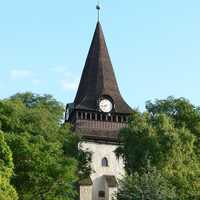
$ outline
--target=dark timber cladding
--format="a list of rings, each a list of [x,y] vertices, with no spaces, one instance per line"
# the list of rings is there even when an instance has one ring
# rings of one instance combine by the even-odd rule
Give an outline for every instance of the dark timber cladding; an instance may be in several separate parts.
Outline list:
[[[102,29],[101,25],[98,21],[96,28],[88,55],[82,75],[77,94],[75,100],[75,108],[78,109],[97,110],[98,106],[97,101],[101,96],[106,95],[110,96],[112,98],[115,105],[115,112],[122,113],[131,113],[132,110],[123,99],[120,93],[115,76],[112,65],[111,60],[107,48]]]
[[[120,93],[115,76],[110,57],[107,48],[102,29],[101,25],[98,21],[96,28],[90,48],[86,61],[77,93],[73,104],[68,104],[66,111],[66,121],[72,123],[75,131],[75,132],[81,135],[86,139],[101,142],[118,142],[118,134],[120,129],[127,126],[128,117],[133,111],[129,106],[123,99]],[[112,110],[108,113],[105,111],[104,113],[100,108],[100,101],[106,97],[112,102]]]

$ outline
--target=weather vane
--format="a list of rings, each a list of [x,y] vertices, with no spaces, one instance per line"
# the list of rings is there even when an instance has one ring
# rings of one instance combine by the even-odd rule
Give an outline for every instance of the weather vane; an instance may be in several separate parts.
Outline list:
[[[98,22],[100,18],[100,9],[101,9],[99,1],[98,0],[96,8],[98,12]]]

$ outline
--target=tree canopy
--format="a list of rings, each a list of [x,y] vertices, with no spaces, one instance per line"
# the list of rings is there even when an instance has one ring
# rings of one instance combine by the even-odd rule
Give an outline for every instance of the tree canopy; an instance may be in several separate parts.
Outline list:
[[[177,99],[170,97],[165,100],[158,100],[155,102],[147,102],[146,111],[145,113],[135,112],[130,120],[129,127],[122,130],[120,134],[120,145],[116,152],[118,156],[122,156],[124,158],[127,174],[132,176],[137,173],[143,176],[143,169],[146,169],[149,162],[150,162],[152,166],[156,168],[167,181],[174,186],[177,197],[181,200],[194,199],[200,199],[200,156],[199,152],[200,120],[200,113],[199,109],[183,98]]]
[[[91,163],[91,156],[89,152],[84,152],[77,148],[81,141],[79,137],[72,132],[69,124],[62,124],[63,116],[64,106],[49,95],[38,95],[30,93],[22,93],[0,101],[0,199],[5,200],[53,200],[74,200],[78,198],[77,185],[78,181],[88,177],[91,172],[90,161]],[[121,130],[119,137],[120,144],[116,151],[116,156],[122,156],[124,160],[126,172],[126,176],[120,182],[119,190],[115,197],[120,200],[134,200],[145,199],[158,200],[162,199],[195,200],[200,200],[200,108],[193,105],[187,100],[183,98],[176,99],[172,97],[162,100],[157,100],[154,102],[147,102],[145,112],[136,111],[131,117],[128,127]]]
[[[11,151],[9,147],[6,143],[4,137],[4,135],[2,131],[0,131],[0,199],[3,200],[17,200],[18,198],[17,194],[14,188],[10,183],[11,176],[13,175],[13,169],[14,165],[13,164],[12,155]]]
[[[16,188],[19,198],[23,200],[50,200],[54,199],[63,200],[73,200],[77,198],[77,183],[79,179],[79,172],[84,170],[85,174],[90,174],[89,155],[78,149],[78,144],[81,140],[76,135],[72,133],[70,125],[62,125],[64,106],[49,95],[37,95],[30,93],[23,93],[21,94],[17,94],[7,99],[0,101],[0,127],[4,132],[4,136],[7,143],[12,152],[14,166],[14,174],[11,179],[11,184]]]
[[[120,186],[119,190],[117,194],[117,199],[120,200],[167,200],[165,199],[171,200],[176,199],[175,189],[174,188],[162,175],[155,167],[150,167],[152,166],[148,165],[147,168],[142,171],[142,173],[135,172],[133,175],[127,176],[123,179],[120,182]]]

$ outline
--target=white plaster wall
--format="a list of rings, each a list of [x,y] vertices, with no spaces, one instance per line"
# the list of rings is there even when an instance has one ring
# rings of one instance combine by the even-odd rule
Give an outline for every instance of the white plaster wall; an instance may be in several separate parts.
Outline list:
[[[113,200],[113,197],[115,197],[117,190],[117,188],[115,187],[111,187],[109,188],[107,184],[108,183],[104,183],[106,184],[106,191],[105,189],[106,193],[106,200]]]
[[[80,186],[80,200],[92,200],[92,186]]]
[[[113,198],[115,195],[117,191],[117,188],[109,188],[109,199],[107,200],[113,200]]]
[[[101,144],[93,142],[83,142],[80,147],[81,149],[89,151],[92,153],[92,168],[94,171],[94,173],[92,173],[91,178],[93,182],[92,196],[92,200],[98,200],[98,192],[102,190],[104,191],[106,190],[105,186],[105,182],[103,176],[104,175],[113,175],[118,179],[119,179],[125,174],[123,161],[121,158],[117,159],[114,152],[117,147],[117,145],[107,144]],[[101,162],[104,157],[107,157],[109,166],[107,167],[102,167]]]

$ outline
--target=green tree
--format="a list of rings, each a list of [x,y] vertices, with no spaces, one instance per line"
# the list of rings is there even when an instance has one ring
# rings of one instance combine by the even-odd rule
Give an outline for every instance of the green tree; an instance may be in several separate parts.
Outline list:
[[[13,173],[15,174],[12,178],[12,183],[16,188],[20,199],[25,200],[33,199],[38,200],[50,200],[54,199],[63,200],[73,200],[77,198],[77,183],[79,179],[79,171],[83,171],[89,173],[90,169],[89,164],[89,157],[81,156],[84,153],[78,149],[78,144],[80,143],[80,139],[72,132],[70,125],[62,125],[64,106],[55,100],[52,96],[48,95],[41,96],[29,93],[15,95],[8,99],[0,101],[0,128],[6,133],[5,135],[6,141],[13,153],[13,160],[15,168]],[[84,164],[83,161],[87,160]]]
[[[126,176],[123,180],[121,180],[119,189],[116,195],[117,199],[120,200],[168,200],[172,200],[176,199],[176,195],[173,186],[168,183],[168,182],[156,168],[149,165],[146,169],[139,173],[137,172],[130,176]]]
[[[157,100],[154,102],[148,101],[146,104],[146,108],[148,112],[149,113],[153,116],[163,113],[169,117],[174,122],[174,126],[178,128],[180,128],[184,127],[190,130],[192,134],[197,135],[195,136],[200,137],[200,107],[197,107],[190,103],[187,99],[183,98],[180,98],[176,99],[173,97],[168,97],[167,99],[163,100]]]
[[[28,133],[14,134],[9,133],[7,136],[7,141],[9,145],[13,152],[13,156],[15,165],[15,175],[12,180],[12,183],[16,186],[20,199],[47,199],[65,199],[70,200],[75,198],[77,194],[76,191],[75,184],[78,178],[76,173],[77,167],[77,160],[71,157],[66,157],[63,152],[61,143],[56,142],[49,142],[45,140],[43,136],[34,136]]]
[[[17,200],[18,198],[17,194],[14,188],[10,183],[10,179],[13,174],[13,165],[12,154],[9,148],[4,139],[4,135],[3,132],[0,131],[0,199],[3,200]]]
[[[19,133],[28,132],[34,135],[40,135],[44,136],[48,140],[56,141],[55,140],[59,139],[59,135],[54,133],[57,133],[60,128],[61,124],[61,120],[63,119],[64,105],[56,101],[52,96],[48,95],[41,96],[28,93],[18,94],[13,96],[9,99],[4,100],[0,101],[0,123],[1,129],[5,132],[10,132]]]
[[[88,178],[90,175],[92,171],[91,164],[91,159],[92,153],[88,151],[82,151],[80,147],[82,142],[80,138],[77,135],[75,136],[71,134],[68,134],[68,137],[65,137],[64,140],[64,147],[63,145],[64,154],[67,156],[71,156],[75,158],[78,162],[78,173],[79,181],[81,181]],[[80,146],[79,147],[79,148],[76,147]]]
[[[184,99],[175,99],[171,97],[166,100],[156,101],[155,104],[151,102],[147,102],[147,111],[144,113],[137,112],[133,115],[128,128],[123,129],[120,134],[120,145],[116,152],[118,156],[122,156],[124,159],[127,173],[130,175],[141,172],[143,168],[147,168],[148,160],[150,160],[151,164],[157,168],[161,173],[171,184],[175,186],[176,192],[180,200],[184,199],[200,199],[200,160],[198,148],[199,144],[199,137],[198,137],[200,129],[199,122],[200,124],[200,117],[199,109],[194,106]]]

